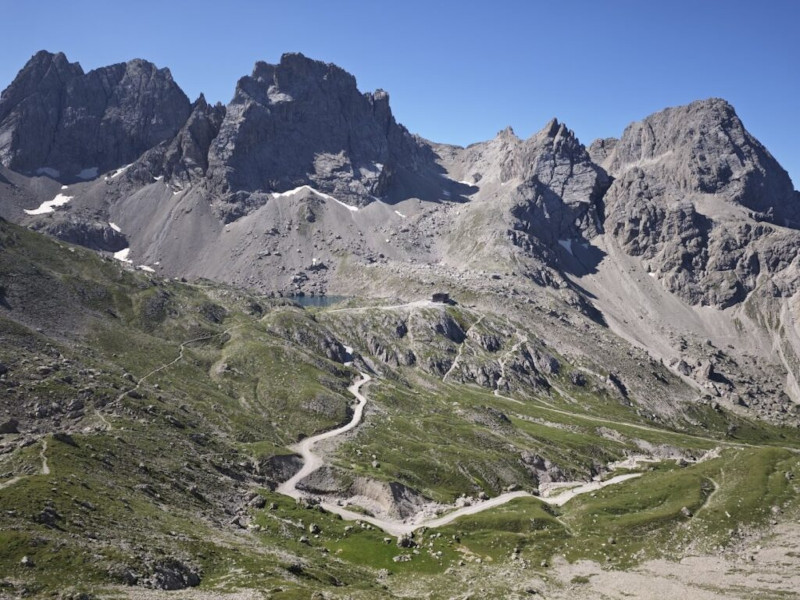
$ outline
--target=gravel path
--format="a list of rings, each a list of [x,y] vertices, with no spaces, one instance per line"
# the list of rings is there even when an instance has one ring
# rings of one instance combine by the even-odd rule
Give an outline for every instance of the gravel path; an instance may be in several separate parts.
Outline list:
[[[379,518],[352,511],[331,502],[322,502],[321,506],[328,511],[339,515],[346,520],[360,520],[371,524],[392,535],[399,536],[408,534],[422,527],[433,528],[444,526],[463,516],[472,515],[500,506],[515,499],[525,497],[534,497],[530,493],[523,491],[507,492],[493,498],[455,509],[442,516],[432,517],[425,513],[420,513],[406,520],[399,520]],[[367,399],[360,391],[362,386],[372,380],[366,373],[361,373],[361,378],[347,389],[358,401],[351,420],[343,426],[305,439],[290,448],[302,457],[304,463],[302,468],[291,478],[279,486],[276,491],[297,500],[307,495],[296,487],[298,483],[321,467],[324,463],[323,458],[313,452],[314,446],[321,441],[330,439],[352,430],[360,424]],[[626,474],[617,476],[605,481],[575,482],[575,487],[556,496],[538,498],[542,502],[552,505],[561,506],[578,495],[587,493],[637,477],[640,474]]]

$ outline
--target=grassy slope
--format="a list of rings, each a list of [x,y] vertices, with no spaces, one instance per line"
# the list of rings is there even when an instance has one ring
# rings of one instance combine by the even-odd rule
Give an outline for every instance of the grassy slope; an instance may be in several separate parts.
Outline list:
[[[701,406],[681,431],[657,427],[620,401],[569,384],[569,362],[551,381],[570,394],[532,390],[513,402],[476,386],[447,383],[414,367],[383,368],[383,376],[368,388],[370,403],[364,426],[338,449],[334,462],[345,470],[385,480],[397,480],[446,502],[461,494],[496,493],[511,483],[531,488],[536,484],[520,457],[525,450],[552,460],[573,477],[587,477],[592,468],[637,450],[643,443],[673,447],[697,455],[717,446],[727,448],[719,458],[682,468],[670,462],[657,465],[640,478],[578,498],[556,511],[531,497],[417,536],[418,555],[387,542],[382,532],[299,506],[272,492],[257,466],[270,456],[287,454],[286,444],[346,420],[351,399],[345,390],[356,371],[329,360],[318,347],[299,342],[285,332],[308,331],[319,337],[331,333],[314,313],[213,285],[201,287],[159,280],[0,222],[0,271],[5,309],[0,314],[0,361],[11,369],[0,387],[2,413],[22,417],[24,435],[3,436],[8,451],[0,456],[0,485],[21,474],[22,479],[0,491],[0,574],[15,590],[43,594],[69,585],[83,590],[124,580],[128,571],[146,579],[166,559],[177,559],[202,572],[202,586],[221,590],[243,586],[271,590],[276,598],[308,597],[314,588],[365,598],[392,596],[390,589],[422,576],[434,597],[447,597],[458,584],[458,561],[500,566],[525,561],[535,567],[559,553],[570,559],[595,558],[622,567],[652,555],[677,555],[689,545],[726,544],[731,532],[765,524],[777,505],[787,515],[796,514],[797,491],[785,473],[800,471],[797,455],[774,446],[798,446],[797,433],[739,419],[733,437],[726,435],[733,417]],[[255,489],[275,508],[241,508]],[[30,419],[30,410],[49,403],[59,407],[46,417]],[[453,308],[451,316],[467,329],[476,319]],[[229,523],[238,511],[253,525],[247,531]],[[55,363],[59,370],[43,377],[37,368]],[[50,475],[40,473],[44,441]],[[77,397],[84,407],[72,412],[65,407]],[[179,357],[185,341],[182,359],[162,371],[151,372]],[[145,376],[134,397],[124,394]],[[312,522],[321,528],[318,538],[307,531]],[[68,429],[72,441],[50,435]],[[30,556],[36,567],[21,566],[22,556]],[[392,560],[401,554],[414,556],[408,563]],[[371,467],[371,454],[379,457],[380,468]]]

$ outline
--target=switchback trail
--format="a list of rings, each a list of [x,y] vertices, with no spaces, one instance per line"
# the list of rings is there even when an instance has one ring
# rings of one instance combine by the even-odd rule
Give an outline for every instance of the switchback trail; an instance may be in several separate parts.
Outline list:
[[[338,428],[305,439],[290,448],[300,454],[304,462],[303,467],[291,478],[279,486],[276,492],[298,499],[304,495],[297,487],[297,483],[318,469],[324,464],[322,458],[312,452],[312,448],[317,442],[337,436],[353,429],[361,422],[364,407],[366,403],[366,397],[360,393],[360,387],[372,380],[369,375],[362,373],[361,378],[348,388],[348,391],[356,397],[358,403],[354,410],[352,419],[346,424]]]
[[[330,502],[320,502],[323,508],[348,520],[360,520],[371,524],[392,535],[399,536],[408,534],[422,527],[431,528],[444,526],[463,516],[476,514],[507,503],[518,498],[536,496],[524,491],[515,491],[453,510],[445,515],[431,518],[422,513],[405,520],[384,519],[366,515],[352,511]],[[348,388],[358,401],[351,420],[341,427],[305,439],[290,448],[300,454],[304,463],[300,471],[277,488],[277,492],[295,499],[299,499],[307,495],[296,487],[298,483],[318,469],[324,464],[323,458],[312,451],[317,442],[335,437],[352,430],[360,424],[367,400],[360,390],[362,386],[371,380],[370,376],[361,372],[361,378]],[[617,476],[605,481],[577,482],[575,487],[552,498],[542,497],[537,499],[545,503],[560,506],[578,495],[589,492],[639,476],[639,474],[626,474]]]
[[[138,390],[145,381],[152,376],[170,367],[183,359],[186,347],[188,345],[195,342],[204,341],[223,336],[227,334],[242,325],[235,325],[221,332],[187,340],[181,343],[179,347],[179,354],[175,359],[156,368],[146,374],[139,379],[134,387],[125,391],[118,396],[115,402],[119,402],[128,394],[133,391]]]

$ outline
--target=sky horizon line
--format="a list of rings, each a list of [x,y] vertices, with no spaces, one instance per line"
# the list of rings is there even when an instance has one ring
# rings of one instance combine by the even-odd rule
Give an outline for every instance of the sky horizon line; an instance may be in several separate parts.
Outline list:
[[[620,137],[627,126],[663,109],[717,96],[732,104],[747,130],[762,143],[789,174],[796,189],[800,182],[800,154],[795,141],[800,138],[800,79],[793,75],[800,60],[800,36],[795,35],[794,24],[800,21],[800,3],[784,0],[757,7],[744,0],[677,0],[668,7],[628,0],[600,4],[591,0],[572,0],[567,6],[534,1],[501,0],[497,3],[411,0],[396,8],[354,0],[335,6],[304,0],[287,5],[273,0],[232,0],[223,11],[211,0],[195,0],[190,7],[152,0],[140,0],[135,10],[93,0],[76,0],[68,4],[42,0],[43,11],[9,0],[0,0],[8,32],[0,41],[0,85],[4,89],[31,56],[40,49],[62,53],[88,70],[140,57],[170,70],[175,80],[193,102],[202,92],[210,103],[229,103],[239,78],[250,73],[256,61],[276,62],[284,52],[298,51],[313,59],[336,64],[354,76],[361,91],[387,90],[395,119],[410,131],[434,142],[465,146],[490,139],[509,125],[523,139],[537,132],[553,117],[566,124],[586,146],[597,138]]]

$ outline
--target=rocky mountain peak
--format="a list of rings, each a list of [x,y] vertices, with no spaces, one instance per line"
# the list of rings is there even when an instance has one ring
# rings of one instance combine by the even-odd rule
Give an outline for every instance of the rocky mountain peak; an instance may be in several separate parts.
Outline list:
[[[363,94],[358,89],[354,77],[336,65],[310,59],[299,53],[283,54],[279,64],[256,63],[252,75],[240,79],[218,135],[211,147],[209,155],[210,174],[230,205],[241,205],[253,193],[280,192],[307,185],[354,205],[364,205],[390,191],[394,180],[400,186],[404,173],[420,171],[420,163],[432,162],[432,157],[420,158],[419,142],[395,122],[389,107],[389,97],[385,91]]]
[[[502,245],[512,241],[514,254],[567,270],[584,259],[594,237],[607,232],[631,255],[647,260],[649,272],[690,301],[729,307],[751,291],[764,267],[776,272],[791,262],[794,253],[772,250],[747,251],[756,236],[765,237],[772,231],[762,222],[793,226],[800,223],[800,200],[785,172],[763,146],[746,131],[731,104],[716,97],[661,111],[629,126],[619,139],[596,140],[587,151],[573,131],[555,117],[524,141],[509,126],[490,140],[463,148],[433,143],[412,135],[394,119],[386,91],[360,92],[355,77],[340,67],[295,53],[284,54],[276,64],[260,61],[237,84],[231,104],[210,106],[202,94],[191,104],[167,70],[138,59],[85,73],[62,54],[36,53],[0,98],[0,158],[5,166],[26,178],[44,174],[71,184],[134,161],[118,191],[121,197],[139,185],[155,206],[188,200],[209,208],[207,232],[260,210],[264,216],[305,201],[317,213],[302,212],[301,219],[339,231],[343,214],[348,225],[357,209],[380,200],[370,211],[388,211],[389,218],[405,219],[399,232],[417,235],[411,223],[421,221],[433,240],[454,223],[446,212],[459,203],[456,214],[481,213],[498,225]],[[383,231],[362,250],[363,255],[392,256],[391,238]],[[416,237],[399,253],[418,253]],[[324,224],[318,205],[334,206]],[[493,255],[501,255],[508,247],[486,246]],[[19,201],[18,212],[35,204]],[[436,243],[424,245],[434,256]],[[411,200],[415,205],[388,208]]]
[[[679,107],[665,109],[629,126],[616,143],[596,142],[593,146],[594,157],[605,156],[604,163],[615,179],[606,196],[606,227],[629,254],[643,257],[654,276],[660,278],[669,289],[693,303],[708,304],[724,308],[739,303],[756,287],[760,273],[785,269],[797,253],[795,244],[779,248],[769,241],[780,232],[756,221],[796,228],[800,226],[800,201],[787,174],[772,156],[744,127],[732,106],[724,100],[712,98]]]
[[[265,104],[279,104],[285,102],[293,102],[306,103],[316,101],[337,90],[346,94],[357,90],[356,81],[354,77],[336,65],[308,58],[300,53],[287,53],[282,55],[280,62],[274,65],[260,60],[255,64],[252,74],[239,80],[232,103],[240,104],[250,100]]]
[[[744,127],[734,109],[726,100],[711,98],[683,106],[665,109],[629,126],[604,162],[610,173],[616,177],[635,167],[662,180],[677,194],[693,193],[722,194],[728,201],[743,205],[758,214],[759,218],[783,225],[800,226],[800,204],[797,199],[789,176],[766,149]]]
[[[45,50],[41,50],[32,56],[20,72],[18,77],[27,78],[37,73],[43,74],[52,69],[55,73],[68,74],[69,76],[82,75],[83,71],[78,63],[70,63],[63,52],[53,53]],[[37,79],[34,75],[33,80]]]
[[[597,207],[610,182],[606,172],[592,161],[588,153],[573,132],[556,119],[552,119],[538,132],[520,144],[512,161],[506,163],[506,177],[515,177],[523,181],[515,190],[516,206],[512,212],[519,221],[517,227],[552,246],[559,240],[565,241],[583,237],[589,238],[602,231],[601,217],[597,213]]]
[[[503,139],[508,140],[519,140],[519,138],[516,134],[514,130],[511,126],[508,126],[502,130],[497,134],[496,138],[503,140]]]
[[[35,72],[44,73],[51,69],[57,72],[68,73],[71,75],[82,75],[83,71],[81,67],[78,63],[70,63],[63,52],[52,53],[45,50],[41,50],[32,56],[20,72],[18,76],[24,78]]]
[[[554,152],[580,155],[580,159],[589,159],[585,149],[573,131],[568,128],[564,123],[560,123],[554,118],[547,123],[541,130],[530,137],[525,143],[528,147],[538,153],[542,148],[551,148]]]
[[[553,138],[561,131],[563,127],[556,118],[552,118],[539,133],[542,135]]]
[[[66,182],[94,178],[100,173],[133,161],[148,149],[174,136],[183,125],[190,112],[189,100],[173,80],[170,71],[138,59],[84,73],[78,63],[69,63],[64,55],[41,51],[31,59],[0,98],[0,161],[9,168],[27,174],[44,174]]]
[[[69,80],[83,75],[83,71],[78,63],[70,63],[63,53],[54,54],[44,50],[36,53],[19,72],[12,83],[0,96],[0,121],[4,120],[23,99],[34,94],[41,88],[50,89],[59,87]],[[3,144],[0,140],[0,149]]]

